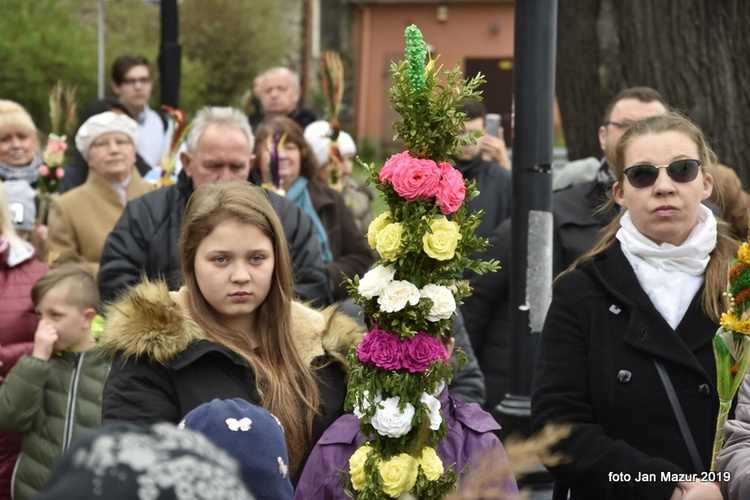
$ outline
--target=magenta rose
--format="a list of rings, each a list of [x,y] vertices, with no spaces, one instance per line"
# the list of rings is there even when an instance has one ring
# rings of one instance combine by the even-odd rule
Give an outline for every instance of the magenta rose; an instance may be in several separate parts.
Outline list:
[[[412,373],[421,373],[428,369],[431,363],[438,360],[448,358],[447,352],[439,339],[431,336],[424,332],[420,332],[411,339],[403,342],[403,357],[402,361],[403,367]]]
[[[441,174],[441,178],[435,196],[440,208],[442,215],[448,215],[454,213],[460,208],[465,198],[465,186],[463,177],[461,173],[447,162],[441,162],[440,166]]]
[[[361,362],[368,365],[374,365],[384,370],[396,370],[402,368],[401,363],[402,350],[401,345],[401,341],[394,335],[384,331],[380,327],[376,327],[367,334],[366,334],[357,349],[358,356]]]
[[[381,182],[387,181],[393,185],[395,191],[402,197],[408,201],[414,201],[418,198],[427,199],[434,197],[441,177],[440,170],[433,160],[425,159],[412,158],[407,151],[393,156],[386,163],[380,173]]]

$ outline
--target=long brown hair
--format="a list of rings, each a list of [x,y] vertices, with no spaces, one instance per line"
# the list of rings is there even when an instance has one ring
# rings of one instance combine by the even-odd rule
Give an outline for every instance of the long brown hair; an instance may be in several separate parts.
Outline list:
[[[188,291],[188,306],[190,315],[212,340],[228,348],[246,360],[253,371],[262,406],[276,415],[284,426],[289,452],[291,470],[294,475],[312,431],[312,423],[320,401],[320,395],[310,367],[304,364],[296,348],[292,333],[291,316],[293,285],[291,257],[281,224],[264,190],[249,183],[237,182],[206,183],[197,188],[188,201],[182,228],[180,251],[183,278]],[[227,222],[256,225],[272,242],[275,262],[271,287],[265,301],[257,308],[258,349],[254,350],[248,338],[225,325],[201,293],[195,275],[195,259],[198,246],[218,225]]]
[[[624,183],[625,154],[633,140],[641,136],[660,134],[668,132],[679,132],[690,138],[697,147],[703,175],[713,173],[716,169],[717,159],[700,128],[688,118],[676,112],[670,112],[664,115],[655,116],[637,122],[623,135],[607,158],[610,167],[614,173],[617,182]],[[710,255],[710,260],[704,275],[705,284],[700,303],[705,313],[718,322],[726,306],[723,295],[726,285],[728,264],[733,260],[740,243],[732,234],[730,226],[721,219],[717,219],[717,243]],[[578,267],[585,260],[593,258],[611,247],[616,239],[616,234],[620,227],[622,212],[600,231],[598,241],[594,247],[575,261],[566,272]],[[714,189],[720,189],[715,182]]]
[[[283,116],[276,116],[264,120],[255,131],[255,156],[252,168],[265,175],[265,168],[262,164],[262,157],[263,149],[267,147],[267,141],[269,137],[286,135],[285,141],[296,144],[300,151],[300,175],[310,180],[315,179],[327,182],[324,169],[319,168],[313,149],[304,137],[302,129],[295,121]]]

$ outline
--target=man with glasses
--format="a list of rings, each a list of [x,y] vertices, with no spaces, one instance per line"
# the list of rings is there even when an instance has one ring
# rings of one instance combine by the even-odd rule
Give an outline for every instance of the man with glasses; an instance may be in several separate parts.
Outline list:
[[[118,96],[120,101],[127,109],[131,117],[137,121],[140,140],[137,149],[138,154],[153,168],[159,165],[168,145],[166,121],[161,115],[149,107],[149,102],[153,88],[153,81],[148,60],[143,55],[123,55],[116,60],[112,67],[112,76],[111,87],[114,93]]]
[[[616,204],[602,206],[610,198],[614,176],[606,161],[606,157],[626,131],[637,121],[666,113],[669,107],[660,93],[650,87],[629,87],[617,94],[608,104],[598,134],[603,156],[595,178],[581,182],[553,193],[554,238],[553,243],[553,274],[557,275],[568,267],[580,256],[594,246],[599,231],[617,215],[619,208]],[[715,189],[707,204],[731,224],[737,235],[742,238],[748,237],[748,207],[750,196],[743,189],[739,178],[734,170],[723,165],[718,165],[715,173],[715,184],[722,191],[719,199],[719,189]]]

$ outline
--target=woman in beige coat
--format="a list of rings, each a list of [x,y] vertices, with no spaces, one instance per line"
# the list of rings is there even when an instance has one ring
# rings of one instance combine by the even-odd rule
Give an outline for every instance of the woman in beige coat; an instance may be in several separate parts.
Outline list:
[[[91,117],[83,123],[76,136],[76,146],[89,164],[89,174],[84,184],[61,195],[52,205],[49,216],[49,249],[57,254],[59,261],[90,263],[93,273],[98,273],[99,262],[106,238],[123,212],[127,202],[150,191],[153,186],[142,179],[135,165],[138,135],[136,122],[127,116],[109,111]]]

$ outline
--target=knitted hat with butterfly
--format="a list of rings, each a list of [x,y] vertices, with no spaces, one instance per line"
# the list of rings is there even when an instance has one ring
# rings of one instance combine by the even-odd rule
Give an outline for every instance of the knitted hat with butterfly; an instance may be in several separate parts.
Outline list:
[[[283,429],[279,420],[269,411],[239,398],[228,400],[213,399],[211,402],[202,404],[187,414],[179,426],[200,432],[216,445],[238,460],[246,487],[256,498],[293,499],[293,489],[288,473],[288,459],[287,448]]]

